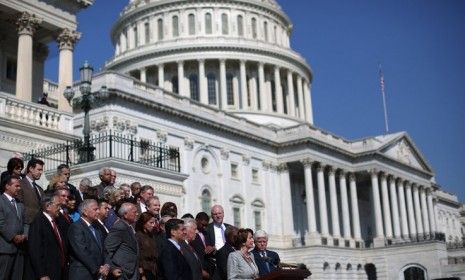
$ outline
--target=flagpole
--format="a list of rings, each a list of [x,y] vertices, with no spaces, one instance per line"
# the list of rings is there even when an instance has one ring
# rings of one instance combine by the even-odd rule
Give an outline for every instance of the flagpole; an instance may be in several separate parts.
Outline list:
[[[385,86],[384,77],[382,70],[381,63],[379,63],[379,70],[380,84],[383,101],[384,114],[385,126],[385,133],[387,134],[389,133],[388,118],[386,102]]]

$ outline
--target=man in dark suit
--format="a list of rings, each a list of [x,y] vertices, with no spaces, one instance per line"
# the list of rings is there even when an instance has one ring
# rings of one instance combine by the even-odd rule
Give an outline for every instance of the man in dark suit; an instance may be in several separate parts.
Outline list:
[[[66,178],[66,184],[70,192],[70,194],[74,195],[74,196],[76,200],[75,207],[78,208],[80,203],[82,202],[82,199],[79,192],[75,186],[69,183],[70,174],[70,169],[69,165],[65,164],[60,164],[57,168],[57,174],[62,175],[64,175]]]
[[[43,277],[49,277],[50,280],[58,280],[65,279],[68,268],[67,259],[67,249],[65,245],[62,231],[61,233],[55,221],[59,213],[60,207],[59,198],[56,196],[44,195],[41,201],[41,208],[42,212],[38,213],[30,227],[29,234],[29,255],[34,275],[27,279],[39,279]]]
[[[137,202],[137,207],[139,214],[143,213],[147,211],[148,211],[148,201],[152,198],[154,194],[154,190],[152,186],[148,185],[144,185],[141,189],[139,199],[140,197],[138,204]]]
[[[224,235],[226,228],[232,226],[223,222],[224,216],[224,208],[220,205],[214,205],[211,209],[211,214],[213,222],[209,224],[206,228],[207,238],[210,246],[214,246],[217,251],[224,245],[225,241],[225,235]]]
[[[122,279],[135,280],[139,280],[138,258],[139,250],[136,237],[135,236],[135,231],[132,225],[137,221],[137,210],[134,204],[126,202],[122,204],[118,212],[118,213],[121,218],[115,222],[108,235],[105,241],[105,250],[107,255],[105,263],[109,264],[113,276],[118,277],[122,277]]]
[[[262,230],[257,230],[254,235],[255,247],[252,251],[254,258],[259,270],[259,276],[261,277],[271,272],[276,270],[280,262],[279,256],[276,252],[268,250],[267,249],[268,236],[266,232]]]
[[[36,180],[39,180],[43,172],[44,161],[34,158],[28,162],[26,169],[26,176],[20,181],[21,188],[18,194],[18,200],[24,204],[25,208],[25,224],[30,225],[39,211],[40,211],[40,201],[42,196],[44,196],[44,192],[42,188],[36,183]]]
[[[165,224],[166,235],[168,239],[164,241],[161,255],[161,270],[164,280],[192,280],[192,271],[186,259],[181,252],[181,242],[185,242],[186,234],[183,220],[178,219],[170,219]]]
[[[69,272],[69,280],[93,279],[97,280],[100,276],[107,277],[110,268],[108,264],[104,264],[104,249],[103,251],[104,240],[100,231],[92,225],[97,219],[97,214],[99,210],[97,201],[91,199],[87,199],[82,202],[79,209],[80,215],[81,213],[80,219],[70,226],[68,234],[69,238],[70,256],[71,262]]]
[[[195,250],[190,244],[191,242],[195,240],[197,228],[196,221],[192,218],[183,218],[186,233],[186,237],[185,242],[180,243],[181,247],[181,251],[186,259],[191,269],[192,275],[192,280],[201,280],[203,276],[208,276],[207,272],[203,270],[202,263],[202,259],[203,255],[198,255]]]
[[[105,240],[109,232],[108,228],[107,228],[103,222],[108,216],[109,211],[111,206],[104,200],[99,200],[98,203],[99,210],[97,214],[97,218],[94,223],[94,226],[99,229],[102,235],[104,240]]]
[[[24,233],[24,208],[23,204],[16,201],[17,195],[20,189],[20,184],[19,177],[8,176],[3,179],[4,187],[4,193],[0,197],[0,273],[5,279],[22,280],[23,265],[23,257],[20,246],[25,242],[27,237]]]
[[[225,232],[226,242],[222,248],[216,252],[216,269],[214,274],[213,279],[218,280],[227,280],[227,263],[228,257],[230,253],[235,251],[234,246],[235,239],[239,228],[233,226],[229,226]]]
[[[213,275],[214,270],[215,266],[213,253],[216,249],[212,246],[207,244],[211,244],[207,239],[207,234],[205,230],[209,223],[209,217],[207,213],[203,212],[200,212],[196,215],[195,219],[197,227],[197,232],[194,240],[190,241],[190,245],[193,247],[197,254],[200,258],[202,262],[202,267],[209,275]]]
[[[59,198],[60,208],[59,213],[55,220],[60,230],[63,234],[63,239],[67,247],[68,243],[68,231],[70,226],[72,222],[72,220],[68,212],[67,205],[67,204],[69,200],[68,198],[70,194],[70,190],[63,188],[58,188],[53,194]]]

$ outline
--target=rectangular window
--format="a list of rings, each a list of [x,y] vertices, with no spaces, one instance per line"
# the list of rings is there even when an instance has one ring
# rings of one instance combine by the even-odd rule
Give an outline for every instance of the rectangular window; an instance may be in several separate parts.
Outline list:
[[[240,208],[236,207],[234,207],[233,210],[233,216],[234,226],[238,228],[242,227],[241,226],[241,221]]]
[[[145,36],[145,43],[149,43],[151,41],[150,34],[150,26],[148,22],[145,22],[144,26]]]
[[[238,165],[234,163],[231,163],[231,178],[235,179],[239,179],[239,176]]]
[[[252,169],[252,182],[258,184],[260,183],[259,174],[259,170],[257,169]]]
[[[261,212],[259,211],[254,211],[254,218],[255,226],[255,230],[260,230],[262,229],[262,225]]]

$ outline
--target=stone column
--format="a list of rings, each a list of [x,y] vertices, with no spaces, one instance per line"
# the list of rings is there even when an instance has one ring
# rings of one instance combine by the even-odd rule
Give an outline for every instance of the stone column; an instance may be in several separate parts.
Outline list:
[[[335,172],[333,168],[329,166],[328,173],[329,180],[330,196],[331,213],[332,223],[332,234],[334,238],[340,238],[340,231],[339,218],[338,203],[336,187],[335,176]]]
[[[297,76],[297,89],[298,93],[299,111],[299,118],[303,120],[305,120],[305,111],[304,102],[305,104],[304,97],[302,83],[302,78],[301,76]]]
[[[326,197],[325,183],[324,176],[324,166],[320,164],[317,168],[318,193],[319,203],[320,222],[321,230],[321,235],[325,237],[329,237],[328,222],[327,212]]]
[[[119,52],[120,54],[126,51],[127,43],[126,39],[127,40],[125,32],[122,31],[120,35],[120,44],[119,48],[120,52]]]
[[[351,198],[352,216],[352,224],[354,235],[354,239],[358,241],[362,240],[361,239],[360,219],[359,216],[358,199],[356,182],[356,178],[354,173],[351,173],[349,176],[350,194]]]
[[[147,81],[147,71],[146,67],[142,67],[140,70],[140,80],[142,83],[146,83]]]
[[[284,163],[279,165],[279,169],[281,181],[281,210],[282,217],[287,217],[282,220],[283,233],[286,240],[290,239],[291,243],[287,245],[292,245],[292,239],[288,237],[294,237],[294,229],[292,207],[291,185],[290,179],[288,165]]]
[[[269,108],[268,108],[267,104],[268,104],[267,94],[265,84],[264,64],[261,62],[259,62],[258,67],[259,88],[260,104],[260,111],[265,112],[267,112]]]
[[[240,84],[241,100],[240,109],[245,110],[249,109],[248,108],[248,96],[247,85],[246,66],[246,61],[244,60],[240,60]]]
[[[275,89],[277,109],[277,113],[279,114],[283,114],[283,108],[284,106],[282,89],[281,85],[280,68],[277,66],[275,66],[274,69],[274,77]]]
[[[422,212],[422,216],[424,228],[424,231],[427,237],[428,236],[430,235],[430,229],[428,213],[426,198],[425,188],[422,186],[420,190],[420,201]]]
[[[220,93],[221,99],[220,97],[221,102],[221,106],[220,108],[224,110],[227,109],[227,94],[226,75],[226,62],[224,59],[220,59]]]
[[[405,188],[407,203],[407,209],[409,224],[410,237],[413,239],[417,239],[417,234],[415,217],[415,213],[414,211],[412,195],[411,185],[410,181],[405,183]]]
[[[343,232],[343,236],[345,240],[351,239],[350,219],[349,205],[348,201],[347,186],[346,175],[345,173],[342,169],[339,173],[339,183],[341,199],[342,212]]]
[[[409,231],[407,215],[405,199],[405,195],[403,181],[400,179],[398,179],[397,182],[398,193],[400,212],[401,222],[402,238],[406,240],[410,239],[409,238]]]
[[[287,82],[289,98],[288,109],[288,115],[295,117],[296,114],[295,109],[296,109],[294,87],[293,79],[293,75],[291,71],[289,70],[287,70]]]
[[[387,178],[386,174],[382,173],[381,176],[381,181],[382,201],[384,218],[384,222],[385,234],[386,238],[390,239],[393,237],[392,234],[392,229],[390,205],[387,183]]]
[[[201,60],[198,60],[199,82],[200,102],[203,104],[209,105],[208,104],[208,97],[207,80],[205,72],[205,62],[203,59],[199,59]]]
[[[394,231],[394,237],[397,239],[401,238],[401,232],[400,228],[399,215],[398,202],[396,189],[395,178],[392,176],[389,177],[390,198],[391,202],[392,216]]]
[[[306,195],[306,203],[308,223],[308,240],[310,245],[314,245],[321,244],[321,240],[317,231],[316,218],[315,203],[313,187],[312,166],[313,162],[309,159],[306,159],[302,161],[304,168],[305,189]]]
[[[164,89],[165,85],[164,84],[164,64],[159,64],[158,67],[158,85],[159,87]]]
[[[313,115],[312,108],[311,89],[311,85],[307,82],[305,80],[304,85],[304,94],[305,110],[306,120],[311,124],[313,124]]]
[[[178,94],[184,96],[189,97],[189,93],[184,87],[184,61],[178,61]]]
[[[128,48],[130,50],[134,48],[135,46],[135,39],[134,26],[128,26],[127,32]]]
[[[247,83],[249,83],[249,87],[251,98],[251,110],[254,111],[258,111],[258,99],[259,89],[257,85],[257,77],[256,77],[252,75],[250,81]]]
[[[376,223],[375,227],[376,233],[375,231],[374,245],[375,247],[379,247],[384,245],[384,238],[383,223],[381,206],[379,190],[378,177],[378,171],[374,169],[370,171],[371,178],[372,192],[373,203],[375,218],[375,223]]]
[[[73,86],[73,51],[75,43],[80,39],[81,34],[75,31],[67,29],[65,29],[58,35],[57,40],[59,47],[59,62],[58,85],[58,109],[62,111],[68,112],[72,112],[72,108],[69,102],[65,98],[63,93],[67,86]]]
[[[430,189],[427,189],[427,196],[428,212],[429,216],[430,232],[434,235],[437,231],[436,221],[435,218],[433,204],[433,198],[432,193]]]
[[[424,238],[423,237],[424,232],[422,219],[421,214],[421,208],[420,203],[418,186],[416,184],[412,184],[413,197],[414,203],[414,208],[416,224],[417,232],[420,238]]]
[[[41,24],[42,20],[40,20],[34,15],[29,14],[28,12],[20,14],[16,22],[18,35],[17,69],[16,82],[16,97],[21,100],[32,102],[32,89],[33,73],[32,69],[33,65],[33,35],[40,24]]]

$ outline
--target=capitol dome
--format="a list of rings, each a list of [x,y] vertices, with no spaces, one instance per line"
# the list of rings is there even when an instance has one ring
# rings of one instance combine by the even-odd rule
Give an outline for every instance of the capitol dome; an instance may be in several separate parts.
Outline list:
[[[306,122],[313,124],[313,116],[311,102],[311,91],[312,73],[309,66],[301,55],[291,49],[290,42],[292,23],[275,0],[224,0],[220,1],[204,0],[131,0],[122,12],[112,29],[111,36],[115,49],[115,55],[106,65],[106,69],[128,74],[142,82],[158,86],[167,91],[179,94],[205,104],[261,124],[282,127],[287,127]]]

